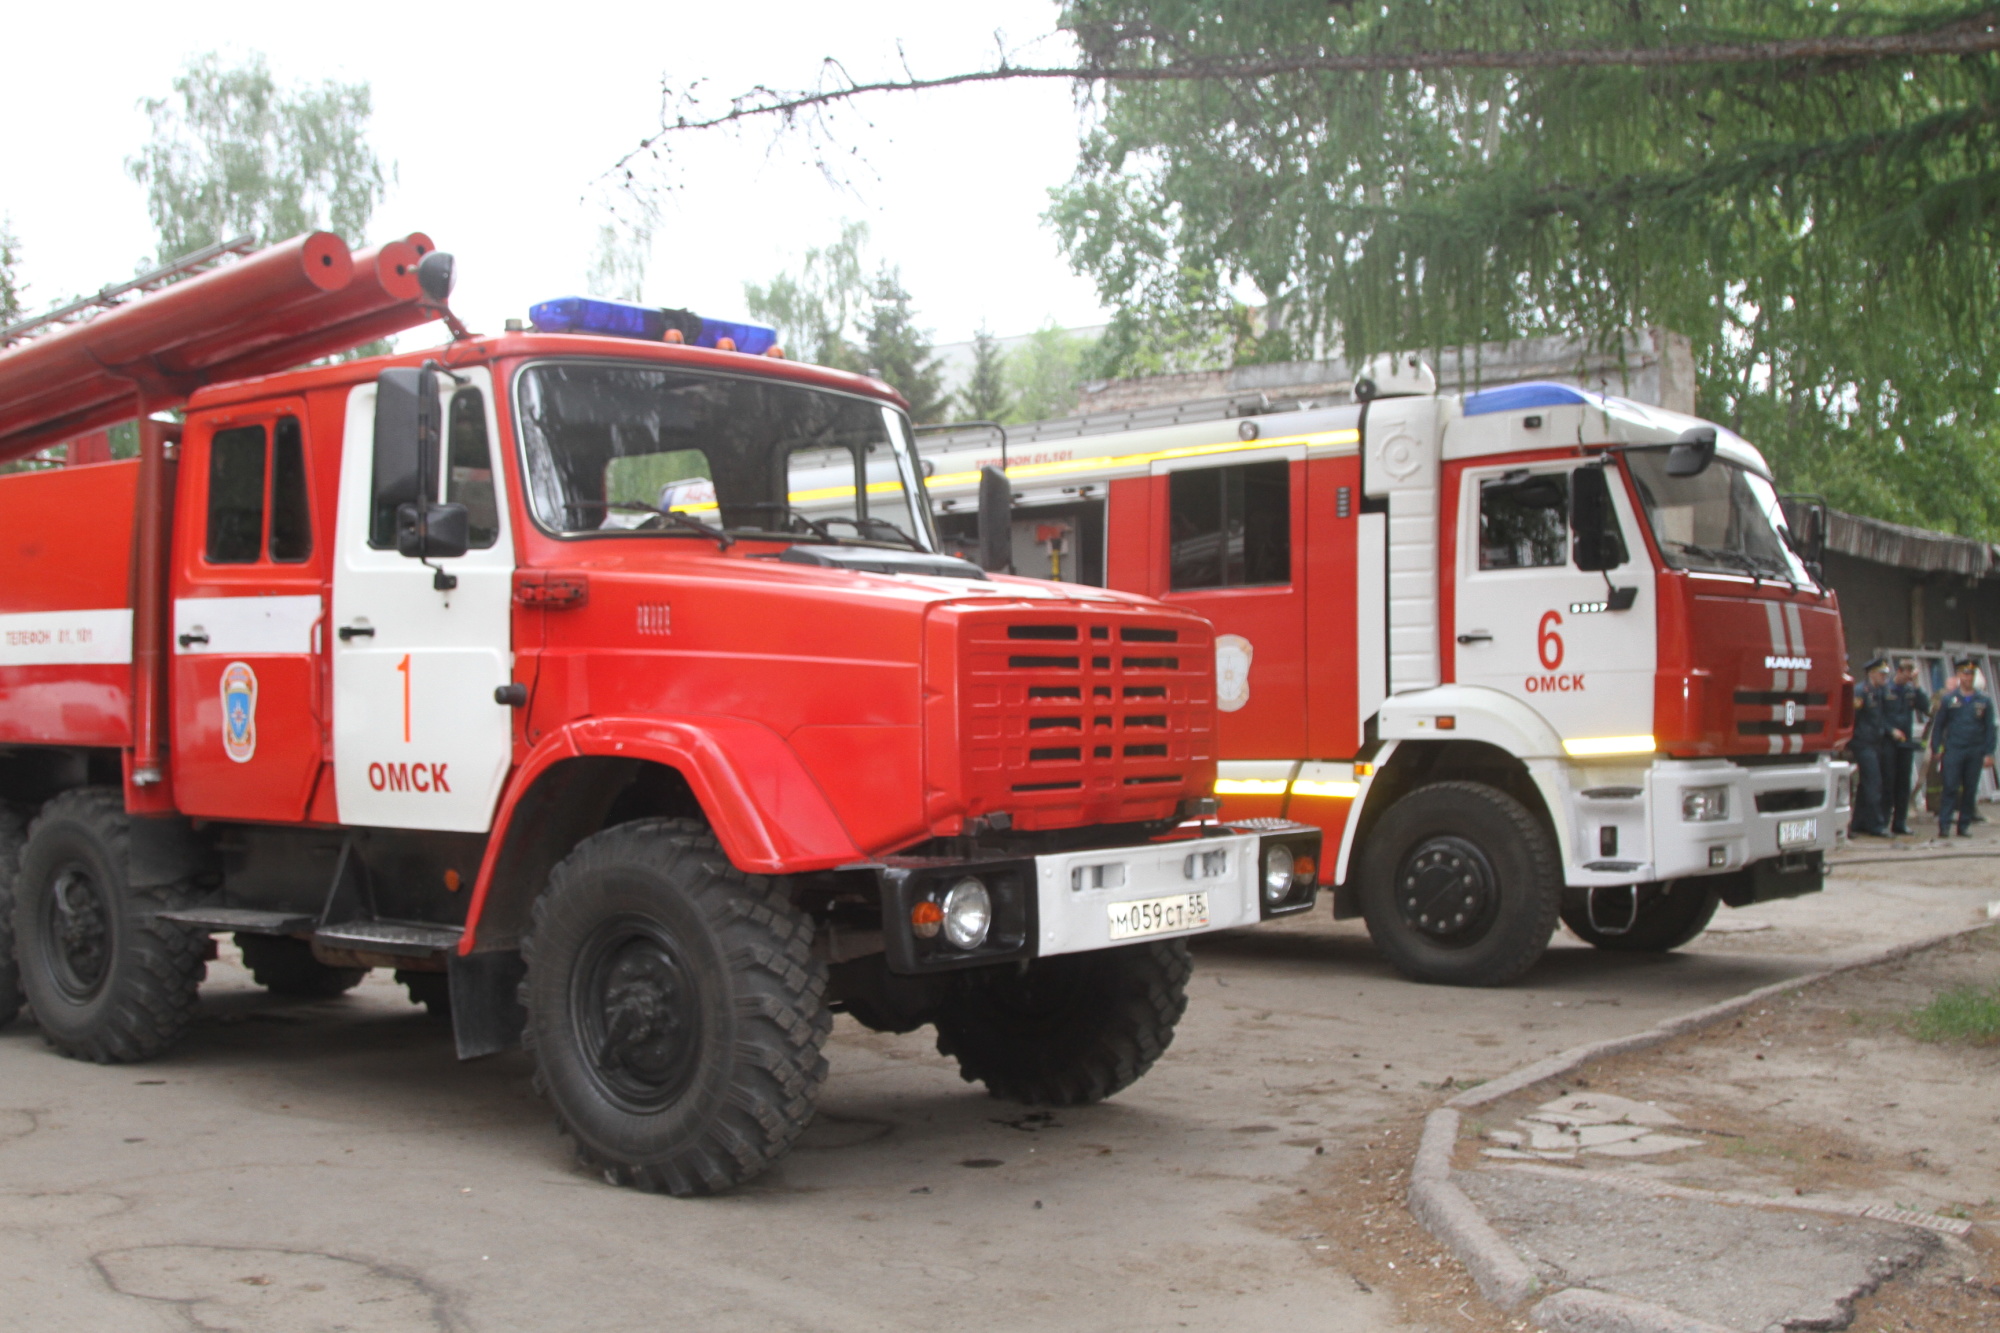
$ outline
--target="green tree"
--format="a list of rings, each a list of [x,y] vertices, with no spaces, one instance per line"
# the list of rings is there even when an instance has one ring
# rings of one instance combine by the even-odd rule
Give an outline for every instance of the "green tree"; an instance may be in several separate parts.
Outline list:
[[[973,364],[965,386],[957,394],[960,419],[979,421],[1006,421],[1012,408],[1013,396],[1008,386],[1006,374],[1009,359],[992,333],[983,325],[972,340]]]
[[[1948,38],[1991,30],[1992,8],[1876,0],[1832,6],[1807,0],[1459,0],[1376,7],[1308,0],[1070,0],[1062,20],[1083,46],[1085,67],[1189,72],[1187,79],[1107,79],[1102,116],[1048,214],[1071,260],[1118,313],[1108,345],[1122,369],[1149,369],[1223,341],[1234,293],[1249,289],[1268,307],[1262,358],[1323,339],[1350,355],[1560,332],[1611,341],[1620,329],[1665,324],[1694,338],[1702,409],[1763,444],[1788,486],[1821,491],[1839,505],[1973,534],[2000,535],[2000,320],[2000,63],[1990,44],[1938,55]],[[1754,59],[1761,41],[1792,42],[1796,57]]]
[[[1037,331],[1008,357],[1007,380],[1014,398],[1010,422],[1027,422],[1065,417],[1076,410],[1083,380],[1090,377],[1099,342],[1064,330],[1052,322]]]
[[[651,218],[645,218],[633,223],[614,218],[599,227],[596,251],[587,278],[590,294],[609,299],[637,302],[642,300],[645,277],[653,234]]]
[[[314,87],[279,89],[261,55],[227,69],[213,53],[192,60],[172,82],[172,95],[141,103],[152,122],[152,141],[126,163],[129,173],[146,188],[161,263],[248,232],[264,244],[324,226],[359,244],[371,214],[385,193],[384,172],[365,135],[372,104],[368,85],[326,81]]]
[[[24,313],[23,297],[25,288],[16,272],[20,261],[20,245],[11,227],[11,219],[0,218],[0,325],[12,324],[22,318]]]
[[[813,363],[851,370],[863,369],[858,324],[872,297],[864,260],[868,231],[865,222],[843,222],[839,238],[829,245],[808,250],[798,275],[783,271],[766,284],[744,283],[746,306],[752,318],[764,320],[777,328],[780,344],[793,356]]]
[[[863,354],[868,367],[901,393],[909,403],[912,421],[921,424],[941,421],[949,413],[950,397],[942,387],[942,366],[935,355],[928,331],[916,327],[910,293],[902,286],[898,269],[884,264],[870,287],[871,306],[863,329]]]

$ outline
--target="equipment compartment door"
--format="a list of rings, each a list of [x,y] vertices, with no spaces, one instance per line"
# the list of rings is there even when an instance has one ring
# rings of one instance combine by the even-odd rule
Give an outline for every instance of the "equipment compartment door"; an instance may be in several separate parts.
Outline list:
[[[304,402],[292,400],[193,418],[181,467],[172,592],[172,774],[176,805],[186,815],[289,822],[303,819],[323,757],[320,651],[326,561],[315,538],[313,476]]]
[[[397,554],[393,533],[375,521],[373,458],[374,384],[359,386],[349,396],[342,466],[331,623],[333,665],[335,780],[339,818],[343,824],[475,832],[488,830],[511,756],[513,710],[495,701],[494,691],[511,680],[510,612],[514,558],[506,511],[491,374],[482,367],[460,372],[467,384],[442,383],[444,437],[432,498],[468,505],[472,546],[464,556],[433,562],[458,582],[449,592],[434,588],[434,568]]]
[[[1304,573],[1304,448],[1249,451],[1156,463],[1153,535],[1156,595],[1208,618],[1215,627],[1221,759],[1294,758],[1303,752],[1306,731]]]
[[[1566,742],[1643,737],[1652,734],[1656,629],[1654,581],[1640,531],[1615,471],[1608,483],[1627,559],[1607,574],[1576,568],[1570,523],[1572,478],[1579,461],[1573,457],[1521,465],[1466,467],[1457,473],[1455,593],[1451,615],[1441,628],[1458,683],[1486,686],[1521,699],[1543,716]],[[1630,609],[1610,610],[1608,586],[1632,590]]]

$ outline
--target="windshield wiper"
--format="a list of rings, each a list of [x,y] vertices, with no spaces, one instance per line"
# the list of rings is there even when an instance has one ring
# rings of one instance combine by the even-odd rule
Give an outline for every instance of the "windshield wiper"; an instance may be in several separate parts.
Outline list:
[[[669,521],[692,535],[699,535],[718,541],[718,549],[727,550],[737,539],[726,531],[703,522],[678,510],[663,509],[643,501],[576,501],[574,507],[638,511],[652,514]]]
[[[869,540],[859,535],[869,532],[886,532],[886,538],[911,549],[926,553],[931,553],[923,545],[890,521],[871,516],[858,518],[843,516],[836,516],[822,520],[822,524],[847,524],[854,527],[861,540]]]
[[[791,519],[802,525],[815,537],[830,544],[839,545],[840,541],[820,523],[785,502],[763,501],[742,503],[731,507],[756,510],[777,511],[781,517]],[[796,540],[802,535],[796,532],[776,531],[761,529],[735,529],[740,532],[746,531]]]
[[[1749,556],[1736,551],[1683,542],[1670,542],[1678,549],[1699,559],[1710,561],[1750,573],[1755,581],[1763,577],[1765,570]]]

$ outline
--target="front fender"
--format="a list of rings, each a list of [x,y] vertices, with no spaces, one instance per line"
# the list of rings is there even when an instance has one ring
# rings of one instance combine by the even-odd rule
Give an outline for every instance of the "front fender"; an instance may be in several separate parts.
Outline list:
[[[1520,759],[1559,757],[1564,755],[1560,734],[1535,710],[1515,697],[1486,687],[1452,684],[1392,696],[1381,704],[1377,733],[1385,740],[1474,741],[1491,744]],[[1451,719],[1447,727],[1440,729],[1439,720]]]
[[[573,722],[542,737],[510,779],[493,827],[469,911],[460,951],[469,953],[518,804],[547,770],[566,760],[582,757],[633,758],[673,768],[685,778],[730,862],[740,870],[761,874],[783,874],[825,869],[863,859],[863,855],[821,788],[788,743],[768,727],[744,719],[717,716],[675,719],[604,717]]]

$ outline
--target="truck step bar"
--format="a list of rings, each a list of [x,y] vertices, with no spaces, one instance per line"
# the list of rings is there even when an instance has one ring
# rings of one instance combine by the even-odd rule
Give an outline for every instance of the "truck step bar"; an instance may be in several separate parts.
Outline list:
[[[183,909],[164,911],[158,914],[160,919],[210,930],[270,935],[303,935],[312,932],[317,922],[317,917],[309,913],[289,913],[221,907],[194,907]]]
[[[456,952],[463,931],[458,927],[384,921],[359,920],[320,928],[313,933],[313,942],[326,947],[365,953],[379,953],[418,958],[427,958],[439,953]]]

